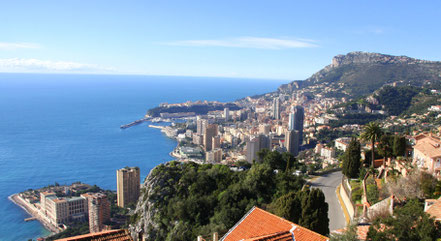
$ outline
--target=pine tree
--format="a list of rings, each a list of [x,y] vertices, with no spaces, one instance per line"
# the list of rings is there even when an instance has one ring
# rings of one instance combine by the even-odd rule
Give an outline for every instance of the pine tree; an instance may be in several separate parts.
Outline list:
[[[301,200],[302,214],[299,223],[302,226],[324,235],[328,235],[329,231],[328,205],[325,201],[325,197],[323,193],[320,189],[312,189],[310,190],[305,190],[301,195]]]
[[[406,145],[406,141],[405,137],[396,135],[395,137],[394,135],[393,146],[393,154],[395,157],[399,156],[403,156],[405,155]]]
[[[361,147],[359,141],[357,141],[354,137],[349,144],[349,145],[345,152],[343,160],[343,174],[350,178],[355,178],[359,176],[360,169],[361,163],[360,158],[361,160]]]
[[[290,221],[296,223],[298,223],[302,213],[301,204],[299,197],[301,191],[297,192],[291,192],[278,198],[275,202],[270,205],[270,209],[273,213]]]

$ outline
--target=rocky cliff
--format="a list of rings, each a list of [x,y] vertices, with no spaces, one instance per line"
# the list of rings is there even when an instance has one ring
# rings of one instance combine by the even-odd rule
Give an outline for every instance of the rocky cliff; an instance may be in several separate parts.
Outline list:
[[[345,55],[338,55],[333,58],[332,61],[331,67],[335,68],[342,65],[359,64],[425,64],[436,63],[435,61],[431,61],[421,60],[404,56],[395,56],[376,53],[362,52],[358,51],[356,52],[351,52]]]
[[[338,55],[333,58],[331,64],[314,74],[309,78],[303,81],[294,81],[289,84],[280,87],[278,91],[287,92],[291,92],[295,90],[314,85],[323,84],[341,93],[345,93],[348,97],[358,97],[369,94],[387,84],[391,84],[419,86],[431,85],[435,83],[441,83],[441,62],[437,61],[429,61],[412,58],[405,56],[394,56],[377,53],[357,52],[351,52],[345,55]]]
[[[137,203],[134,214],[132,215],[131,222],[129,229],[134,240],[159,240],[161,230],[160,213],[161,210],[158,207],[158,203],[165,202],[164,197],[170,196],[170,189],[165,187],[171,184],[167,183],[168,178],[158,170],[168,163],[163,165],[160,165],[151,170],[151,171],[141,186],[141,190],[140,197]]]

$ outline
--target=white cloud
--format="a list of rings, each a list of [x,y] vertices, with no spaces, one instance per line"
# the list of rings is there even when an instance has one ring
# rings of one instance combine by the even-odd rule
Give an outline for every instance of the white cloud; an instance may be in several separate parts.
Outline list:
[[[4,42],[0,42],[0,50],[7,50],[24,49],[35,49],[40,48],[40,45],[33,43],[20,43]]]
[[[110,68],[106,68],[101,66],[89,64],[78,63],[74,62],[56,61],[33,59],[8,58],[10,59],[0,59],[0,71],[11,72],[113,72],[114,70]]]
[[[274,38],[247,37],[246,37],[241,37],[237,38],[215,40],[187,40],[164,43],[169,45],[184,46],[214,47],[225,47],[246,48],[269,49],[277,49],[300,48],[305,48],[318,47],[314,40],[304,39],[296,39]]]

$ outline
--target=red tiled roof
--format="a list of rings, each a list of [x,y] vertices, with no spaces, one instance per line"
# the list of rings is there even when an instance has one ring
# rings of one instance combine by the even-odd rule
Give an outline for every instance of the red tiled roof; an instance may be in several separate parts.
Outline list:
[[[109,230],[96,233],[93,233],[82,235],[66,238],[55,240],[58,241],[133,241],[128,231],[128,230],[121,229],[119,230]]]
[[[439,199],[435,200],[434,201],[434,202],[426,211],[429,215],[437,221],[441,221],[441,196]],[[430,200],[425,200],[428,201]]]
[[[266,235],[258,237],[246,239],[242,241],[292,241],[292,234],[288,231],[283,231],[285,232],[280,232],[273,234]]]
[[[290,240],[286,234],[293,230],[294,236],[296,241],[324,241],[330,239],[326,237],[289,221],[256,207],[254,207],[220,240],[225,241],[254,240],[252,241],[263,240]],[[278,236],[282,239],[277,239]]]

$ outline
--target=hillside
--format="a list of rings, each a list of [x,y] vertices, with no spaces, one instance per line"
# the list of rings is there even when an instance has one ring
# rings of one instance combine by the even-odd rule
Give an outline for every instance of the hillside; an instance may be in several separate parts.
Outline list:
[[[328,207],[324,200],[324,194],[318,190],[302,190],[305,181],[302,177],[290,174],[303,166],[295,160],[291,154],[273,152],[265,152],[263,163],[254,163],[250,169],[238,172],[230,170],[228,166],[207,164],[199,165],[191,162],[187,163],[171,162],[157,166],[150,173],[142,186],[140,197],[130,221],[130,228],[132,236],[149,240],[196,240],[197,235],[209,235],[214,232],[225,233],[253,206],[266,207],[274,213],[285,216],[288,220],[301,224],[305,227],[325,235],[329,233],[327,214]],[[297,197],[290,200],[298,205],[294,215],[286,216],[287,212],[293,208],[281,205],[287,198],[293,196]],[[313,213],[307,212],[307,205],[317,202],[322,209],[320,213]],[[288,171],[274,172],[275,169]],[[315,196],[322,197],[315,200]],[[313,222],[309,220],[321,220]]]
[[[345,55],[339,55],[334,57],[331,64],[314,74],[309,78],[303,81],[294,81],[286,85],[280,86],[279,91],[289,93],[295,90],[316,85],[324,85],[335,91],[325,94],[331,97],[343,97],[358,98],[365,95],[371,94],[383,86],[388,84],[403,85],[408,85],[420,87],[426,87],[441,84],[441,62],[437,61],[429,61],[416,59],[404,56],[393,56],[376,53],[358,52],[352,52]]]

